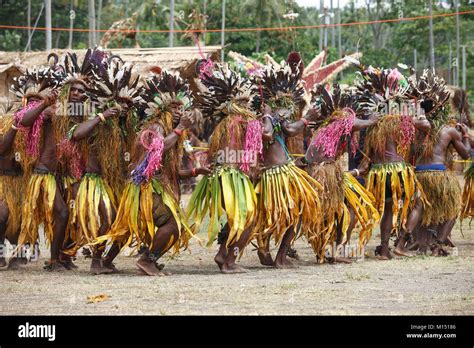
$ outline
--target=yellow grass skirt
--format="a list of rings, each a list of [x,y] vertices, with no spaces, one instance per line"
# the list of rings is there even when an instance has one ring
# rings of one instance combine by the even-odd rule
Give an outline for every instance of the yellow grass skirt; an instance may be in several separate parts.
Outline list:
[[[359,234],[359,245],[362,246],[366,244],[370,238],[375,224],[380,218],[378,212],[375,208],[375,200],[372,194],[368,191],[349,173],[344,173],[340,161],[335,161],[316,164],[310,164],[307,168],[308,173],[319,183],[323,186],[324,191],[320,195],[322,210],[324,217],[319,238],[312,238],[312,246],[317,255],[323,256],[328,245],[336,241],[337,231],[337,225],[341,226],[342,237],[344,242],[350,222],[350,218],[349,207],[354,211],[355,217],[361,226]]]
[[[34,173],[31,177],[28,184],[26,195],[22,210],[22,218],[21,229],[18,244],[20,246],[27,244],[33,245],[38,241],[39,227],[43,223],[46,240],[50,245],[53,239],[53,227],[54,219],[53,208],[55,196],[57,192],[57,185],[55,176],[51,173],[42,174]]]
[[[273,237],[275,244],[279,244],[287,230],[292,226],[296,229],[301,221],[301,227],[297,234],[296,239],[303,233],[310,243],[313,239],[319,237],[321,218],[321,205],[319,195],[322,190],[322,186],[307,173],[290,162],[289,164],[273,167],[264,171],[256,187],[256,191],[258,198],[258,203],[256,221],[254,229],[257,237],[257,241],[260,248],[266,248],[266,243]]]
[[[412,166],[404,162],[392,162],[372,165],[366,181],[366,187],[368,191],[372,193],[375,199],[375,206],[379,213],[380,217],[383,217],[386,197],[386,189],[388,184],[391,189],[392,195],[392,209],[393,213],[392,226],[392,230],[398,231],[400,228],[404,229],[406,224],[409,210],[414,204],[418,194],[419,194],[423,204],[427,205],[426,197],[416,177]],[[400,201],[401,203],[401,212],[400,209]]]
[[[126,185],[120,201],[116,219],[108,233],[95,239],[91,244],[96,245],[104,242],[113,243],[117,243],[122,249],[129,246],[135,241],[137,249],[143,244],[151,249],[154,236],[159,232],[159,227],[155,226],[153,201],[154,195],[158,195],[161,200],[159,206],[155,210],[170,212],[178,227],[179,235],[179,240],[177,243],[172,237],[165,251],[173,246],[175,255],[182,248],[187,248],[192,233],[186,223],[185,216],[176,200],[171,192],[168,192],[156,178],[151,180],[138,186],[131,182]]]
[[[430,205],[424,208],[422,218],[422,226],[436,225],[444,222],[448,220],[455,219],[461,211],[461,188],[459,182],[452,172],[445,170],[428,170],[426,171],[417,171],[416,176],[423,190]]]
[[[470,166],[468,170],[466,171],[465,176],[465,182],[462,195],[462,205],[460,217],[461,220],[467,217],[472,218],[474,217],[474,181],[473,183],[474,175],[474,166]]]
[[[257,201],[255,190],[253,185],[248,176],[238,169],[231,167],[217,167],[211,175],[203,177],[196,187],[190,199],[187,210],[187,217],[194,222],[193,228],[193,232],[198,232],[204,218],[209,212],[210,218],[208,229],[208,246],[212,245],[221,229],[220,220],[225,213],[230,230],[226,245],[229,246],[240,238],[244,230],[250,227],[254,219]],[[252,235],[248,240],[254,236]]]
[[[21,213],[26,187],[26,182],[21,174],[19,175],[0,175],[0,198],[6,205],[8,207],[9,213],[5,235],[6,239],[12,243],[16,243],[17,237],[20,231],[21,223]]]
[[[113,213],[116,208],[116,204],[115,197],[111,188],[103,179],[99,174],[86,173],[83,177],[80,182],[76,197],[71,209],[70,215],[68,232],[69,242],[73,242],[73,247],[63,252],[72,256],[81,247],[95,240],[98,236],[98,232],[102,224],[101,218],[99,212],[99,205],[102,200],[106,213],[106,221],[109,226],[112,226]]]

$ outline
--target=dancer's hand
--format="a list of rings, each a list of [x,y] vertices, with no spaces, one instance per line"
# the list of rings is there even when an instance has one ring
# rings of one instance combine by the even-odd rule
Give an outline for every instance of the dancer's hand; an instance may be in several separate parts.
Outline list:
[[[369,121],[377,122],[379,119],[381,115],[379,112],[375,112],[371,114],[368,118]]]
[[[312,108],[308,110],[305,116],[306,119],[314,122],[322,118],[322,116],[319,108]]]
[[[103,114],[103,116],[107,119],[111,117],[113,117],[119,115],[120,111],[120,108],[115,106],[114,107],[107,109]]]
[[[183,129],[188,129],[193,123],[193,116],[194,116],[193,112],[185,112],[183,116],[181,116],[179,124],[179,127]]]
[[[53,105],[48,107],[43,111],[44,117],[46,120],[51,118],[55,113],[56,112],[56,108],[54,104]]]
[[[456,127],[461,133],[463,135],[469,134],[469,127],[468,129],[467,125],[461,123],[457,123]]]
[[[199,167],[201,168],[196,168],[196,173],[199,175],[208,175],[212,174],[212,170],[210,168],[206,167]]]
[[[46,96],[44,99],[44,105],[49,106],[51,106],[55,104],[57,100],[57,93],[59,93],[55,90],[53,90],[50,95]]]
[[[264,104],[262,109],[263,113],[263,115],[271,115],[272,113],[271,107],[266,104]]]

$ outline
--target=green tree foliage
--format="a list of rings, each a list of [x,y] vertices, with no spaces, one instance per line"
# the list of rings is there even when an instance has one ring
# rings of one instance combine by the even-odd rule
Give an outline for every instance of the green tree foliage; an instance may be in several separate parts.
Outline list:
[[[226,28],[278,27],[283,30],[252,32],[239,31],[225,33],[226,51],[233,50],[248,56],[260,58],[267,52],[278,61],[285,59],[291,50],[300,51],[307,65],[319,50],[319,28],[290,30],[288,26],[320,25],[319,9],[315,7],[302,8],[293,0],[226,0]],[[423,20],[369,24],[341,27],[342,55],[358,51],[364,53],[363,64],[392,67],[399,63],[414,65],[413,53],[416,48],[418,71],[429,65],[428,19]],[[138,12],[138,30],[168,30],[170,12],[168,0],[146,0],[142,1],[120,0],[102,0],[101,29],[107,29],[115,21]],[[342,23],[361,22],[421,16],[428,14],[427,1],[391,0],[353,0],[340,10]],[[456,56],[456,36],[455,17],[433,18],[435,45],[436,69],[450,82],[450,44],[452,57]],[[207,29],[221,29],[222,0],[175,0],[175,29],[185,29],[189,14],[196,8],[208,15]],[[69,12],[72,6],[75,12],[74,28],[88,28],[88,13],[87,0],[53,0],[52,19],[53,27],[69,28],[70,23]],[[462,15],[460,19],[460,43],[467,46],[467,87],[474,85],[474,67],[472,63],[474,56],[474,15]],[[0,0],[0,23],[4,25],[27,25],[27,0]],[[24,50],[28,41],[28,31],[19,29],[0,29],[0,50]],[[168,33],[139,33],[137,37],[141,47],[162,47],[168,45]],[[62,48],[67,47],[69,36],[68,31],[53,31],[53,47]],[[42,50],[45,46],[45,32],[37,29],[32,38],[31,50]],[[433,1],[433,14],[454,12],[454,0],[449,0],[442,7],[438,1]],[[87,32],[74,32],[73,48],[85,48],[88,40]],[[220,44],[220,31],[204,34],[203,39],[205,45]],[[193,41],[181,33],[174,33],[174,46],[195,45]],[[31,0],[31,25],[35,23],[43,2]],[[328,47],[328,62],[339,58],[339,47]],[[460,11],[474,10],[474,6],[468,6],[467,1],[461,0]],[[282,16],[291,11],[299,14],[295,20],[286,19]],[[45,27],[44,11],[38,22],[38,27]],[[127,38],[122,47],[133,47],[134,43]],[[101,2],[96,0],[96,7]],[[345,73],[345,80],[350,75]]]

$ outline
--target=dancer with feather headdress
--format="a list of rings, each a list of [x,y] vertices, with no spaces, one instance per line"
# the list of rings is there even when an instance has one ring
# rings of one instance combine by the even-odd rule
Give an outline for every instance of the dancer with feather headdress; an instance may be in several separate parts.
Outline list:
[[[430,205],[424,206],[418,202],[409,216],[406,227],[401,236],[395,251],[399,253],[406,252],[406,247],[410,236],[419,223],[421,228],[416,235],[416,243],[421,252],[426,252],[429,244],[434,255],[446,255],[442,245],[448,243],[449,234],[461,210],[461,190],[458,180],[452,171],[447,169],[448,159],[454,150],[464,159],[470,158],[471,147],[470,142],[469,129],[466,124],[458,123],[449,107],[450,92],[444,80],[432,71],[427,69],[419,79],[414,78],[410,80],[411,88],[410,95],[419,102],[423,113],[419,118],[427,120],[431,126],[428,132],[422,133],[418,131],[418,141],[414,142],[413,154],[416,164],[415,173]],[[433,231],[434,236],[429,236],[429,231]]]
[[[413,207],[416,197],[420,195],[420,202],[425,203],[425,197],[415,175],[413,167],[408,163],[408,154],[410,147],[414,140],[415,129],[429,130],[430,124],[425,120],[415,120],[409,115],[400,110],[400,104],[406,103],[409,84],[405,77],[396,69],[381,69],[370,67],[366,68],[359,64],[362,80],[356,84],[358,96],[358,101],[361,107],[377,111],[385,107],[384,113],[376,124],[368,128],[365,140],[365,152],[370,162],[370,169],[367,176],[366,187],[375,197],[375,203],[381,217],[381,245],[376,251],[380,260],[390,260],[389,241],[391,232],[405,228],[409,210]],[[364,165],[360,172],[365,173],[369,167]]]
[[[136,107],[141,101],[140,90],[138,86],[139,76],[133,77],[132,66],[114,60],[112,55],[107,62],[101,61],[93,71],[94,77],[91,81],[91,91],[101,104],[100,108],[101,112],[79,124],[74,125],[68,132],[68,137],[73,146],[81,147],[84,160],[84,174],[80,182],[72,211],[72,224],[74,229],[69,237],[74,241],[72,248],[68,252],[74,255],[78,248],[92,242],[98,237],[104,235],[109,229],[114,221],[117,207],[117,199],[123,187],[126,159],[128,138],[134,138],[136,130],[133,125],[137,123]],[[105,244],[94,246],[92,252],[92,261],[90,270],[92,274],[110,273],[116,271],[110,264],[103,265],[102,256],[105,248]],[[119,156],[111,156],[112,152]]]
[[[287,254],[293,242],[303,233],[310,240],[318,233],[320,226],[321,205],[319,195],[322,190],[322,186],[304,171],[296,166],[287,146],[287,139],[302,133],[310,123],[308,118],[297,119],[304,91],[297,67],[285,64],[280,68],[268,67],[254,85],[258,93],[255,99],[255,107],[263,110],[263,169],[256,187],[256,192],[258,197],[257,214],[255,220],[255,230],[258,246],[258,255],[262,264],[282,268],[293,267],[292,263],[286,259]],[[271,237],[279,248],[274,261],[269,251]]]
[[[42,68],[43,74],[38,91],[32,97],[28,97],[28,92],[24,96],[26,103],[24,107],[14,114],[19,130],[25,135],[26,151],[27,158],[34,163],[33,173],[29,179],[25,200],[22,209],[22,217],[21,230],[18,241],[18,245],[14,253],[16,257],[25,245],[33,245],[37,242],[40,224],[44,224],[46,239],[51,246],[51,258],[45,268],[49,270],[64,270],[64,266],[60,261],[60,255],[64,240],[68,219],[68,208],[62,193],[63,184],[61,182],[62,173],[59,172],[59,165],[56,145],[59,141],[55,132],[57,100],[58,88],[64,76],[54,71],[53,67]],[[12,89],[18,93],[28,87],[28,83],[20,77]],[[78,101],[83,99],[80,92],[77,96]]]
[[[15,246],[18,241],[22,219],[22,208],[27,185],[33,167],[32,158],[26,155],[27,147],[26,140],[28,136],[27,132],[19,130],[17,114],[24,112],[29,104],[30,108],[46,98],[52,87],[58,82],[52,77],[52,73],[48,67],[29,70],[16,79],[11,87],[12,92],[22,104],[17,110],[8,112],[0,117],[0,247],[4,247],[5,238]],[[13,257],[8,264],[8,269],[17,269],[20,263],[26,261],[24,252],[18,257]],[[3,252],[0,256],[0,267],[7,266]]]
[[[146,104],[145,115],[131,155],[131,169],[130,178],[122,194],[116,220],[107,234],[96,239],[94,245],[107,240],[112,246],[105,258],[105,263],[111,265],[120,250],[135,243],[137,247],[144,246],[146,250],[137,262],[137,267],[147,275],[152,276],[169,274],[161,271],[164,266],[156,263],[168,250],[174,248],[175,255],[182,248],[187,248],[191,233],[179,204],[180,198],[179,179],[208,173],[204,168],[184,171],[179,170],[183,153],[184,131],[191,126],[197,110],[189,110],[191,103],[188,85],[177,75],[163,71],[159,76],[155,75],[146,80],[141,95]]]
[[[334,243],[339,246],[343,243],[352,219],[359,221],[362,227],[359,237],[359,247],[363,247],[370,238],[374,225],[379,219],[379,215],[374,206],[374,196],[362,186],[351,173],[344,173],[342,166],[342,155],[348,147],[350,152],[355,153],[357,146],[357,142],[353,132],[375,125],[378,120],[378,114],[373,114],[367,119],[358,118],[354,109],[354,96],[346,92],[342,92],[338,84],[334,84],[332,91],[328,91],[322,85],[318,85],[313,92],[313,112],[318,112],[323,120],[321,125],[317,129],[303,159],[306,171],[323,186],[324,191],[321,195],[322,212],[324,213],[323,224],[318,236],[312,237],[310,242],[319,261],[324,263],[326,248]],[[335,260],[343,260],[338,258],[334,255]],[[356,175],[359,170],[354,170]]]
[[[76,250],[81,246],[76,243],[73,235],[77,229],[73,217],[74,205],[79,184],[85,170],[86,162],[86,143],[79,144],[71,139],[72,131],[82,123],[88,119],[93,112],[91,99],[86,93],[90,88],[90,82],[93,77],[94,70],[101,66],[106,58],[106,53],[98,48],[88,49],[81,63],[75,53],[67,52],[58,65],[59,57],[53,53],[48,56],[55,58],[54,69],[62,76],[55,112],[52,119],[55,136],[58,140],[57,149],[58,166],[57,171],[62,188],[61,193],[69,209],[69,216],[63,249],[60,255],[60,261],[68,270],[77,268],[72,261]]]
[[[210,213],[210,220],[208,230],[208,246],[212,245],[219,233],[218,241],[220,248],[215,260],[222,273],[238,273],[246,271],[235,263],[237,258],[251,239],[254,232],[252,226],[256,210],[256,197],[253,185],[250,178],[254,173],[258,155],[261,151],[261,125],[256,115],[251,109],[250,103],[253,95],[249,81],[243,78],[225,65],[215,64],[213,69],[201,74],[201,82],[207,87],[207,91],[197,96],[197,102],[205,117],[209,119],[216,125],[211,137],[208,158],[211,162],[213,173],[204,177],[197,186],[190,200],[187,211],[188,216],[194,220],[193,229],[197,232],[206,214]],[[225,216],[227,221],[221,230],[220,219]]]

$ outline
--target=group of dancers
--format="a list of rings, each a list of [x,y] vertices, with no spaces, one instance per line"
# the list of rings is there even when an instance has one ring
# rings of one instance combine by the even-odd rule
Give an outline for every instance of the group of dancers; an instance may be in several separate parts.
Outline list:
[[[51,53],[43,66],[27,71],[16,79],[11,89],[18,100],[17,105],[0,117],[0,243],[5,251],[5,239],[15,246],[8,264],[4,252],[0,256],[0,266],[15,270],[26,264],[42,230],[52,254],[44,269],[60,271],[78,268],[73,262],[80,248],[90,251],[92,274],[116,273],[115,258],[125,249],[130,248],[140,253],[136,265],[142,274],[152,276],[168,274],[158,260],[169,251],[177,253],[186,248],[193,237],[202,245],[201,226],[207,225],[207,246],[219,243],[219,250],[214,259],[222,273],[238,273],[246,271],[236,262],[250,243],[256,246],[259,259],[263,265],[279,268],[294,267],[288,257],[295,257],[294,241],[300,238],[310,244],[318,263],[349,260],[338,252],[351,241],[351,232],[358,231],[357,247],[362,250],[380,224],[380,244],[375,251],[377,259],[388,260],[395,254],[403,258],[427,252],[437,256],[446,255],[448,246],[455,246],[450,235],[456,219],[474,216],[473,169],[466,171],[464,191],[452,170],[454,151],[466,162],[471,158],[470,118],[466,92],[448,85],[430,69],[419,76],[407,69],[406,76],[397,69],[366,67],[356,60],[357,78],[351,86],[318,85],[311,91],[306,90],[302,77],[303,61],[295,51],[280,65],[270,65],[246,78],[225,64],[206,59],[197,63],[195,76],[187,79],[156,66],[150,67],[148,76],[138,76],[132,64],[99,48],[89,49],[82,60],[70,51],[61,57]],[[195,166],[189,164],[190,139],[199,139],[199,149],[206,151],[206,160]],[[199,176],[186,208],[182,206],[180,181]],[[345,172],[344,155],[347,151],[352,162]],[[275,257],[271,253],[272,243],[278,249]]]

